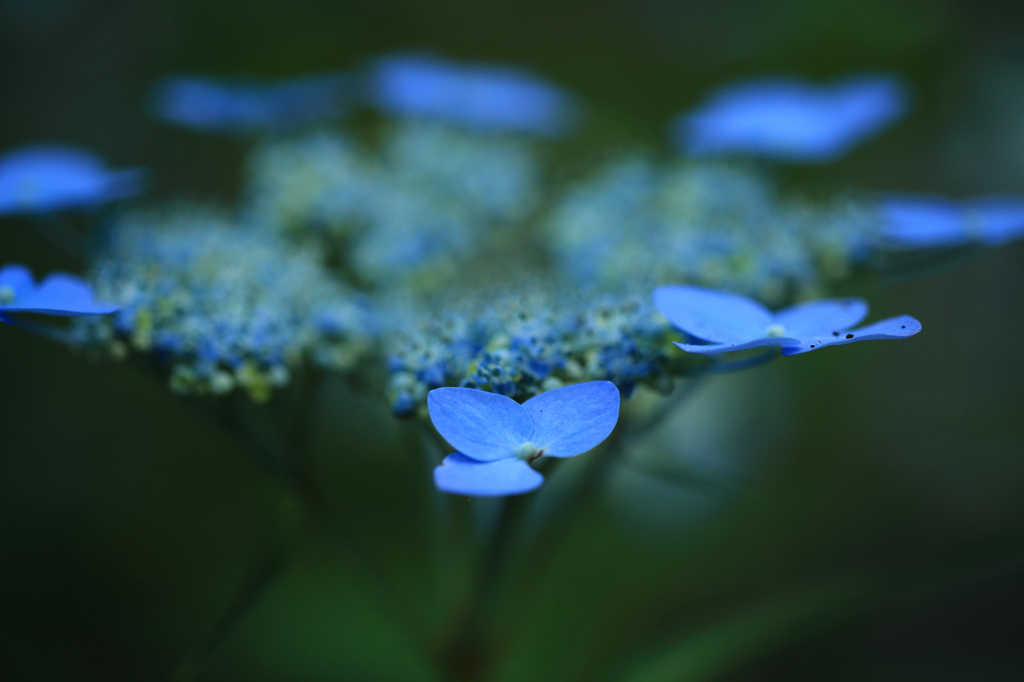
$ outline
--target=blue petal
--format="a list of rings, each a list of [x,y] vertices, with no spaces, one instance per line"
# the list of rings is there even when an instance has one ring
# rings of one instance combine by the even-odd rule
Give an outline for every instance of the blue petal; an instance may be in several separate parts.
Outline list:
[[[967,229],[963,209],[955,203],[944,199],[931,197],[890,197],[882,203],[881,208],[883,219],[883,236],[895,246],[910,248],[926,248],[961,245],[968,243],[972,238]]]
[[[141,170],[137,169],[115,172],[108,170],[98,156],[80,149],[58,145],[39,145],[10,152],[0,160],[0,214],[41,212],[71,208],[87,208],[136,194],[141,188]]]
[[[922,328],[920,322],[911,316],[900,316],[880,321],[851,331],[802,340],[800,346],[785,347],[781,350],[783,355],[791,355],[803,353],[833,345],[840,345],[868,340],[897,339],[903,339],[917,334]]]
[[[492,497],[522,494],[538,488],[544,481],[544,477],[523,460],[515,457],[491,462],[480,462],[457,453],[453,453],[445,458],[434,470],[434,478],[437,488],[444,492],[462,495]]]
[[[376,106],[393,113],[436,118],[483,130],[528,132],[556,136],[568,132],[575,122],[578,106],[571,96],[540,78],[516,69],[491,65],[465,65],[425,55],[411,54],[381,58],[372,66],[371,89]]]
[[[764,337],[768,328],[775,321],[772,313],[765,307],[751,299],[731,293],[690,286],[679,285],[660,287],[653,292],[654,306],[674,325],[690,335],[709,342],[732,344],[740,344]]]
[[[0,287],[7,287],[12,290],[15,296],[15,301],[22,296],[31,291],[34,287],[34,279],[32,273],[26,266],[19,264],[10,264],[0,269]],[[1,301],[0,308],[5,307]]]
[[[434,426],[444,439],[461,453],[478,461],[491,461],[514,456],[518,447],[531,439],[534,429],[532,419],[523,406],[508,397],[476,389],[466,388],[444,387],[429,391],[427,398],[428,410]]]
[[[91,288],[80,278],[61,273],[56,273],[48,276],[39,287],[4,307],[6,312],[24,312],[71,316],[81,316],[107,314],[117,311],[119,307],[94,300]]]
[[[535,396],[522,405],[532,418],[535,428],[530,441],[543,451],[543,455],[555,457],[571,457],[590,450],[605,440],[615,427],[619,416],[620,396],[619,389],[609,381],[593,381],[560,388]]]
[[[980,238],[988,246],[999,246],[1016,239],[1024,237],[1024,199],[1018,197],[992,198],[974,200],[966,205],[967,219],[969,226],[974,216],[980,225]]]
[[[738,351],[774,345],[783,346],[799,345],[800,340],[796,338],[784,337],[763,337],[748,342],[735,344],[689,344],[674,342],[672,343],[686,352],[702,354],[714,354]]]
[[[343,114],[352,95],[352,77],[346,74],[331,73],[306,76],[279,82],[266,82],[250,79],[218,79],[199,76],[174,76],[166,78],[155,87],[152,103],[153,114],[160,120],[207,133],[251,133],[284,129]]]
[[[891,76],[852,77],[827,86],[816,86],[797,79],[781,78],[744,82],[724,87],[713,93],[707,102],[692,113],[680,117],[674,124],[674,139],[683,152],[697,155],[743,153],[788,161],[819,162],[832,160],[902,116],[907,108],[907,96],[903,83]]]
[[[862,321],[868,313],[868,305],[863,299],[849,298],[812,301],[789,307],[776,313],[776,322],[784,327],[785,336],[801,338],[825,336],[834,331],[846,330]]]

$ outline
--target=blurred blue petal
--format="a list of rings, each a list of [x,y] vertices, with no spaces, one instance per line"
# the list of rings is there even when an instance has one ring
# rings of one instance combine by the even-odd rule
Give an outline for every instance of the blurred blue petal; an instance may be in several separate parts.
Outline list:
[[[515,457],[491,462],[480,462],[457,453],[453,453],[445,458],[441,464],[434,469],[435,484],[441,491],[454,494],[478,496],[499,496],[514,495],[529,492],[539,487],[545,481],[542,475],[533,469],[523,460]]]
[[[384,111],[395,114],[436,118],[480,130],[508,132],[525,132],[558,137],[569,132],[578,119],[579,106],[572,96],[541,78],[515,68],[484,64],[462,64],[423,54],[408,54],[379,58],[371,67],[370,95],[375,105]]]
[[[782,355],[791,355],[803,353],[833,345],[840,345],[868,340],[899,339],[907,338],[920,332],[922,327],[919,321],[909,316],[898,316],[867,325],[858,329],[823,335],[803,340],[799,346],[782,347]]]
[[[965,244],[970,240],[962,209],[954,202],[945,199],[921,197],[917,198],[892,197],[883,202],[881,208],[884,222],[883,233],[886,239],[894,245],[910,248],[924,248]]]
[[[999,246],[1024,236],[1024,198],[1018,197],[994,198],[978,199],[968,204],[967,209],[977,215],[981,225],[982,232],[981,239],[987,246]]]
[[[855,146],[897,120],[907,111],[909,98],[904,84],[897,77],[881,75],[846,78],[828,85],[815,85],[796,78],[763,79],[732,84],[713,92],[701,107],[676,119],[672,126],[673,141],[682,152],[693,155],[746,154],[783,161],[815,163],[831,161],[843,155]]]
[[[0,214],[36,213],[75,208],[90,208],[108,202],[133,196],[140,191],[143,173],[141,169],[114,171],[108,169],[99,157],[87,151],[72,147],[57,145],[39,145],[14,150],[0,158]]]
[[[523,406],[508,397],[476,389],[445,387],[433,390],[428,394],[427,403],[431,420],[437,430],[446,441],[461,453],[479,461],[491,461],[515,456],[518,446],[530,440],[534,429],[531,418]]]
[[[109,314],[118,310],[118,306],[108,304],[95,300],[91,288],[80,278],[64,273],[52,273],[39,286],[35,285],[30,271],[22,265],[12,264],[0,269],[0,318],[8,322],[7,313],[37,313],[64,316],[83,316]]]
[[[108,314],[117,311],[120,307],[95,300],[91,288],[80,278],[61,273],[56,273],[48,276],[33,292],[5,308],[10,312],[28,312],[43,313],[66,316],[82,316]]]
[[[246,79],[220,79],[197,76],[170,76],[159,82],[154,91],[151,110],[158,120],[203,132],[218,134],[249,134],[288,129],[319,120],[337,117],[345,113],[353,92],[352,77],[346,74],[324,74],[301,77],[275,83]]]
[[[534,431],[530,440],[547,456],[558,457],[571,457],[585,452],[595,447],[607,438],[618,422],[620,398],[619,389],[609,381],[592,381],[564,387],[538,395],[525,402],[523,406],[533,419]]]
[[[690,335],[705,341],[726,344],[738,344],[763,337],[768,327],[774,322],[772,312],[752,299],[727,292],[685,285],[659,287],[653,294],[655,307],[674,325]]]
[[[833,331],[847,329],[861,322],[868,315],[868,305],[863,299],[835,299],[805,302],[779,311],[776,315],[776,323],[784,328],[786,336],[800,338],[829,334]]]
[[[0,288],[7,288],[9,290],[5,297],[15,297],[15,299],[28,293],[34,288],[34,279],[32,273],[26,266],[19,264],[11,264],[0,268]]]
[[[883,200],[881,207],[884,223],[883,234],[890,246],[900,248],[928,248],[960,246],[975,242],[990,246],[998,246],[1024,236],[1024,197],[990,197],[959,202],[937,197],[904,197],[894,196]]]

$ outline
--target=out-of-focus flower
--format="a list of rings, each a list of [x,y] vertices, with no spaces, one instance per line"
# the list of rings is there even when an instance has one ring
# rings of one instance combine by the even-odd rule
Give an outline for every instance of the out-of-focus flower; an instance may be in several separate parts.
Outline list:
[[[1024,236],[1024,197],[991,197],[958,202],[936,197],[894,197],[884,199],[881,208],[884,219],[883,235],[887,246],[903,249],[911,249],[956,246],[978,243],[988,246],[998,246]]]
[[[807,298],[817,295],[832,281],[844,277],[878,239],[879,216],[869,203],[846,199],[822,204],[783,198],[765,175],[739,165],[678,160],[663,164],[636,155],[617,158],[566,192],[544,219],[546,244],[561,269],[583,283],[614,287],[641,279],[650,286],[678,281],[744,293],[774,304],[790,303],[795,295]]]
[[[481,130],[501,132],[522,132],[553,136],[563,135],[571,130],[579,116],[579,105],[571,95],[542,79],[520,69],[488,64],[462,64],[423,54],[404,54],[377,59],[370,67],[369,95],[373,104],[388,113],[410,116],[434,118]]]
[[[828,85],[814,85],[795,78],[780,78],[748,81],[727,86],[715,91],[706,102],[695,110],[679,117],[672,125],[673,141],[682,152],[693,155],[741,154],[793,162],[818,163],[834,160],[901,117],[908,108],[908,95],[902,82],[893,76],[860,76],[840,80]]]
[[[182,208],[164,213],[127,214],[114,224],[90,277],[100,295],[123,306],[119,314],[107,320],[81,324],[77,330],[80,345],[123,353],[126,344],[139,351],[151,352],[171,366],[171,388],[178,392],[223,394],[240,385],[257,401],[268,400],[274,389],[287,383],[293,371],[308,361],[338,370],[351,368],[369,346],[369,317],[359,299],[323,267],[316,249],[294,247],[272,234],[250,229],[208,210]]]
[[[143,169],[109,170],[98,156],[82,149],[60,145],[39,145],[13,150],[0,158],[0,215],[42,213],[66,209],[89,208],[135,195],[142,189]]]
[[[408,120],[387,128],[379,152],[325,131],[295,139],[277,140],[261,146],[250,163],[251,174],[247,220],[257,226],[287,235],[293,241],[316,243],[364,283],[375,288],[393,289],[413,283],[428,288],[454,279],[465,265],[486,258],[481,252],[500,238],[513,239],[518,227],[536,208],[543,195],[543,172],[532,144],[521,137],[489,136],[436,122]]]
[[[265,82],[253,79],[222,79],[188,75],[170,76],[161,81],[154,90],[151,107],[154,116],[160,120],[197,131],[216,134],[249,134],[289,129],[316,121],[340,116],[345,113],[352,98],[353,80],[349,74],[331,73],[296,78],[278,82]]]
[[[773,313],[756,301],[736,294],[690,286],[667,286],[656,289],[653,294],[656,307],[673,325],[707,344],[675,343],[679,348],[692,353],[721,353],[774,345],[781,346],[783,356],[807,352],[827,346],[869,340],[906,338],[920,332],[921,324],[908,315],[888,319],[857,329],[850,329],[866,316],[869,307],[862,299],[835,299],[806,302]]]
[[[9,264],[0,269],[0,321],[11,323],[10,313],[34,313],[72,317],[102,315],[117,312],[118,306],[95,300],[92,289],[80,278],[64,273],[52,273],[37,285],[30,270],[21,264]]]
[[[248,221],[257,227],[280,233],[299,241],[316,240],[345,240],[365,227],[369,219],[370,207],[380,185],[380,162],[348,137],[337,133],[318,131],[311,134],[263,142],[252,151],[247,160],[248,171],[245,214]]]
[[[505,396],[467,388],[438,388],[428,394],[428,409],[435,428],[458,451],[446,457],[434,472],[435,483],[440,490],[455,494],[479,496],[504,496],[529,492],[543,484],[543,476],[528,465],[541,456],[565,458],[581,454],[595,447],[607,438],[619,420],[619,390],[611,382],[595,381],[568,386],[544,393],[520,404]]]

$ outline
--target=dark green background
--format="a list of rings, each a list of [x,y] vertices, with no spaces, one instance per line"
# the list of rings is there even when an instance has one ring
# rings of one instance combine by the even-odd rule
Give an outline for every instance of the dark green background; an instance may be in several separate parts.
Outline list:
[[[611,503],[597,503],[555,549],[554,561],[526,564],[509,586],[496,680],[1024,680],[1024,359],[1024,244],[1015,244],[941,271],[901,282],[858,281],[849,290],[870,299],[875,317],[909,312],[924,322],[922,335],[901,343],[860,344],[780,361],[750,373],[754,404],[768,413],[783,395],[792,405],[787,432],[724,507],[706,518],[643,532]],[[145,165],[153,170],[151,196],[234,200],[245,144],[171,129],[146,120],[143,106],[147,86],[164,73],[182,71],[276,77],[355,66],[374,52],[429,47],[452,57],[510,62],[532,68],[578,93],[590,106],[593,138],[659,145],[668,118],[723,80],[785,70],[820,78],[877,68],[905,74],[913,84],[916,110],[907,120],[834,166],[786,171],[786,183],[808,193],[860,190],[936,191],[953,195],[1024,191],[1024,10],[1019,3],[871,1],[581,2],[189,2],[0,0],[0,149],[35,141],[66,141],[94,148],[116,165]],[[278,531],[283,492],[217,426],[140,367],[96,364],[12,327],[0,333],[0,674],[4,680],[166,680],[187,651],[207,632]],[[364,577],[313,530],[300,537],[295,559],[213,656],[206,680],[435,680],[394,613],[373,597]],[[323,392],[315,462],[333,504],[353,522],[389,581],[441,633],[445,607],[430,597],[437,585],[457,594],[460,576],[430,554],[424,472],[412,451],[414,429],[390,420],[383,406],[332,383]],[[82,265],[51,247],[28,219],[0,218],[0,262],[22,261],[41,271]]]

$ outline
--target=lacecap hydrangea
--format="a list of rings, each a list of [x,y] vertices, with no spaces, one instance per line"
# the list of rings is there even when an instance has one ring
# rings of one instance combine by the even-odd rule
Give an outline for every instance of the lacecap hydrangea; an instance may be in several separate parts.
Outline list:
[[[718,362],[710,357],[679,352],[672,344],[687,339],[655,309],[650,293],[658,286],[689,284],[747,295],[774,309],[819,296],[886,245],[884,210],[870,197],[811,201],[784,195],[757,166],[644,152],[607,151],[604,164],[571,178],[560,155],[572,150],[548,131],[493,115],[491,104],[526,88],[554,100],[515,74],[418,59],[369,63],[367,105],[385,112],[343,126],[296,130],[254,144],[238,217],[191,209],[129,214],[113,223],[91,271],[98,295],[123,308],[113,319],[80,324],[81,342],[123,353],[129,347],[154,353],[169,365],[172,387],[185,392],[224,393],[240,385],[262,401],[303,363],[362,371],[399,416],[425,415],[428,392],[441,387],[477,388],[523,401],[562,385],[610,380],[626,395],[639,384],[667,391],[675,379]],[[387,86],[405,94],[440,79],[444,82],[443,99],[376,100]],[[473,102],[485,125],[451,102]]]

